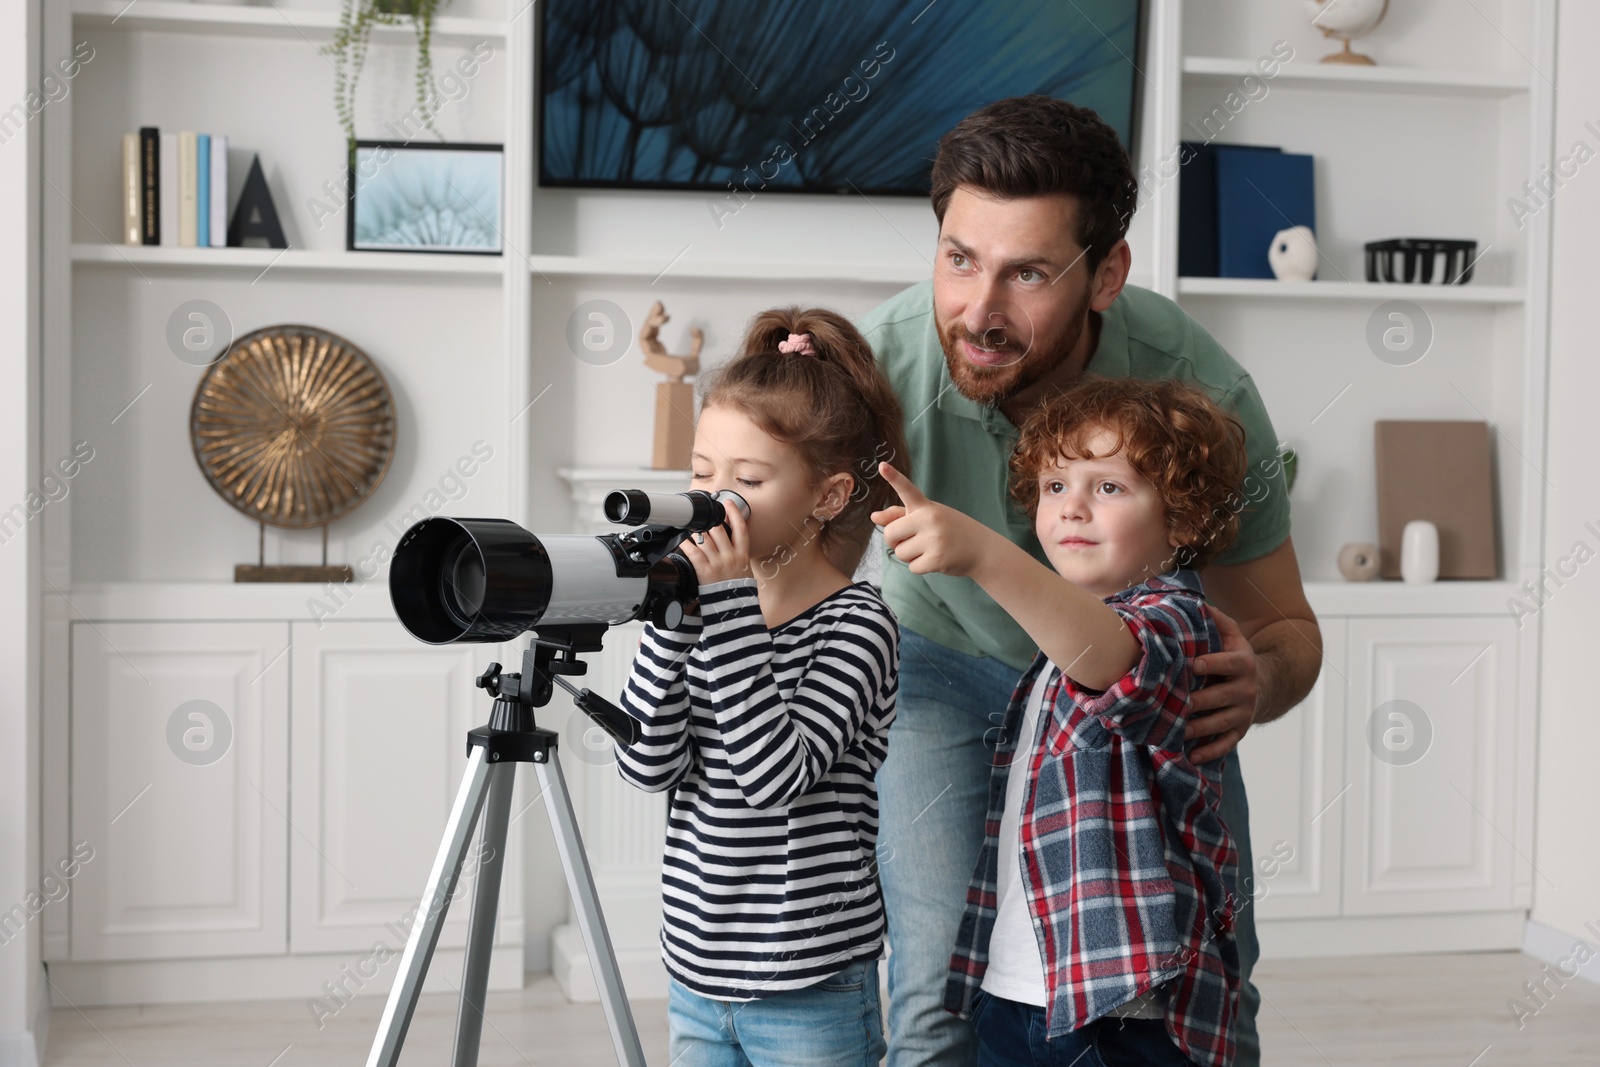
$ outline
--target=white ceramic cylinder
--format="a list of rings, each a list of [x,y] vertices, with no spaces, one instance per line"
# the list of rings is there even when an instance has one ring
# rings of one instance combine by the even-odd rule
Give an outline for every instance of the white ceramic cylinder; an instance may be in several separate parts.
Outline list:
[[[1407,523],[1402,532],[1400,569],[1403,580],[1412,584],[1433,582],[1438,578],[1440,553],[1438,529],[1432,522],[1424,520],[1414,520]]]

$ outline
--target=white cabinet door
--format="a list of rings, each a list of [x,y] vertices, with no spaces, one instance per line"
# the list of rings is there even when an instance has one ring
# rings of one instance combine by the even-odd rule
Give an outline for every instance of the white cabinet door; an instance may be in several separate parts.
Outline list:
[[[465,767],[467,731],[488,721],[493,702],[473,681],[488,663],[499,658],[509,672],[521,665],[501,659],[508,646],[467,644],[432,648],[417,641],[396,622],[326,621],[292,623],[294,669],[292,797],[296,833],[291,844],[291,949],[298,952],[371,950],[378,941],[399,952],[419,902]],[[499,943],[521,943],[519,820],[512,825],[499,905]],[[463,946],[470,907],[475,843],[439,942],[444,947]],[[517,797],[533,798],[531,768],[518,771]],[[547,818],[541,805],[533,805],[523,817]],[[514,819],[529,800],[513,799]]]
[[[1346,800],[1345,914],[1360,915],[1487,910],[1513,906],[1516,768],[1517,652],[1515,621],[1497,617],[1459,618],[1354,618],[1349,621],[1349,694],[1346,718],[1346,766],[1351,788]]]
[[[72,624],[72,839],[94,850],[75,878],[70,891],[72,959],[96,961],[282,953],[286,944],[288,626],[284,623],[79,623]]]
[[[1342,833],[1347,782],[1343,775],[1343,729],[1346,682],[1346,630],[1343,618],[1321,619],[1324,653],[1318,680],[1306,699],[1275,722],[1250,728],[1238,749],[1247,789],[1255,885],[1252,894],[1259,919],[1276,919],[1338,916],[1340,909]]]

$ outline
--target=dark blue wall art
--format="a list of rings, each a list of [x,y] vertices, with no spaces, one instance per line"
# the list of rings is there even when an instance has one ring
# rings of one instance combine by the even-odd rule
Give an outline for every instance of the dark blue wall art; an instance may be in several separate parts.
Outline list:
[[[796,191],[925,194],[938,138],[978,106],[1003,97],[1039,92],[1091,108],[1116,129],[1132,155],[1141,84],[1142,0],[647,0],[540,0],[540,183],[549,186],[664,188],[726,191],[730,183]]]

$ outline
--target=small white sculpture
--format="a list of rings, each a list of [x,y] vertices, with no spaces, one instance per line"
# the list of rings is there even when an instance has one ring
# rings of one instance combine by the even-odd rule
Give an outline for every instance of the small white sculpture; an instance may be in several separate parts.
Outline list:
[[[1277,279],[1285,281],[1311,281],[1316,273],[1318,254],[1314,233],[1308,226],[1298,225],[1278,232],[1274,237],[1268,251],[1269,263]]]
[[[1369,543],[1349,543],[1342,547],[1337,558],[1338,568],[1345,579],[1352,582],[1363,581],[1370,581],[1378,577],[1380,570],[1380,549],[1378,545]]]
[[[1402,531],[1400,569],[1403,580],[1407,583],[1417,584],[1433,582],[1438,578],[1440,561],[1439,533],[1435,524],[1426,520],[1408,521]]]

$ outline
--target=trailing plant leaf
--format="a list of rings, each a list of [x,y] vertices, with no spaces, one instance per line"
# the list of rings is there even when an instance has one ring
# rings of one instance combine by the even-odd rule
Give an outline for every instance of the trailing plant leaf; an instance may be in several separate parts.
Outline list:
[[[444,140],[433,121],[438,97],[433,86],[431,36],[435,13],[450,0],[343,0],[339,24],[330,43],[324,51],[332,56],[336,74],[334,89],[336,112],[347,139],[347,160],[353,166],[356,140],[354,108],[357,86],[366,61],[371,32],[375,25],[399,25],[410,19],[417,35],[417,54],[415,88],[419,114],[425,127]]]

